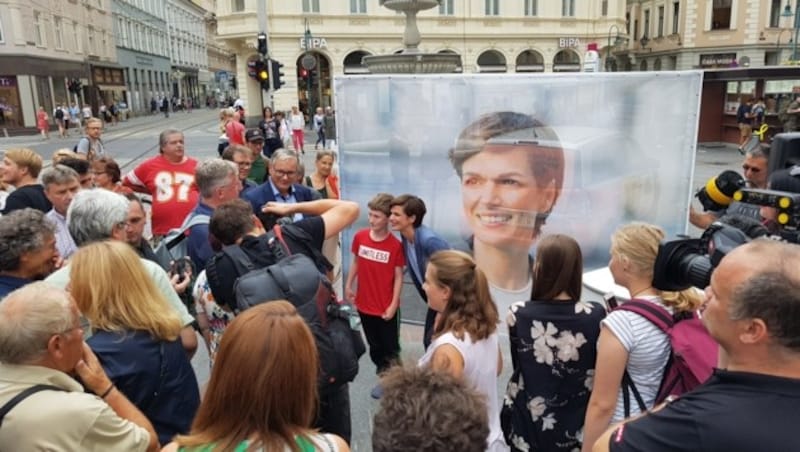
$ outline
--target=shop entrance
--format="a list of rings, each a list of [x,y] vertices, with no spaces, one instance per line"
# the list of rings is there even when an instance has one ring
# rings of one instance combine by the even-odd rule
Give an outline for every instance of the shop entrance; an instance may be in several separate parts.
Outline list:
[[[314,51],[310,51],[301,55],[296,62],[296,68],[298,92],[299,106],[300,110],[309,118],[313,115],[317,107],[326,107],[332,105],[331,75],[331,67],[330,62],[324,54]]]

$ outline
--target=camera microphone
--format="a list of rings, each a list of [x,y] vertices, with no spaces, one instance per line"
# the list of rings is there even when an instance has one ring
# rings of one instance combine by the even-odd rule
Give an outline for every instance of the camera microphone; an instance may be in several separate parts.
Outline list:
[[[704,187],[699,190],[695,195],[703,206],[704,211],[718,211],[724,209],[732,202],[734,193],[745,186],[745,181],[743,177],[734,171],[726,170],[719,174],[719,175],[708,180]]]

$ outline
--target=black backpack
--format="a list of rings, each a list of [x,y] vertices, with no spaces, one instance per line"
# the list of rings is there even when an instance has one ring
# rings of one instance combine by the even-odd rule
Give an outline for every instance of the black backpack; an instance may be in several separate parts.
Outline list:
[[[283,237],[282,227],[277,225],[267,233],[266,242],[276,262],[263,268],[256,268],[252,261],[238,245],[226,246],[210,260],[206,268],[209,285],[219,287],[219,275],[216,269],[217,262],[227,256],[233,263],[238,276],[234,284],[235,309],[239,312],[265,302],[284,299],[292,303],[310,328],[317,346],[320,364],[318,388],[322,395],[354,380],[359,370],[358,360],[367,351],[360,332],[358,314],[350,305],[338,302],[331,283],[320,270],[315,260],[304,254],[292,254]],[[306,233],[298,228],[290,229],[286,232],[296,237],[310,239]]]
[[[64,117],[64,113],[62,109],[61,108],[57,108],[55,112],[55,118],[58,119],[63,119]]]

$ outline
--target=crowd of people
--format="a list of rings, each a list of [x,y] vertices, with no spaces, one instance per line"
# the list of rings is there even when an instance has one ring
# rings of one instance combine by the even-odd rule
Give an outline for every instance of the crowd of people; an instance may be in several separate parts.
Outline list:
[[[15,450],[297,450],[348,451],[352,426],[348,381],[321,392],[318,377],[322,354],[298,303],[271,299],[242,311],[236,293],[243,257],[251,269],[264,269],[278,262],[273,245],[276,229],[290,254],[308,255],[344,301],[355,305],[379,382],[369,393],[380,402],[373,419],[373,447],[375,451],[786,450],[793,444],[794,406],[800,399],[800,246],[762,239],[739,246],[718,262],[708,287],[672,292],[654,287],[655,263],[665,232],[655,224],[633,223],[620,226],[612,236],[609,267],[613,280],[635,300],[677,320],[698,319],[719,347],[718,367],[702,386],[661,400],[662,383],[673,358],[671,337],[642,314],[587,300],[582,293],[583,254],[577,240],[564,234],[540,234],[563,184],[564,158],[553,130],[527,115],[508,113],[480,118],[462,132],[449,158],[464,184],[465,206],[472,210],[473,255],[457,250],[425,223],[426,203],[415,194],[376,193],[365,207],[367,228],[354,232],[347,278],[341,276],[340,233],[359,219],[360,205],[341,198],[336,157],[334,111],[319,109],[311,120],[318,135],[314,169],[306,174],[302,164],[304,120],[295,107],[289,116],[266,108],[257,127],[248,130],[240,121],[244,109],[221,110],[219,157],[200,161],[188,155],[182,131],[168,128],[158,135],[159,152],[125,174],[103,148],[95,117],[86,120],[87,141],[57,153],[44,171],[42,157],[30,149],[6,150],[0,169],[8,193],[0,220],[0,444]],[[482,191],[500,177],[490,176],[497,158],[516,162],[528,196],[539,214],[513,222],[514,234],[504,235],[496,224],[487,224]],[[403,362],[400,344],[401,294],[404,271],[428,307],[421,339],[426,351],[414,362]],[[790,169],[766,175],[766,154],[748,153],[743,167],[750,184],[788,191],[800,174]],[[201,392],[191,363],[199,338],[210,352],[211,378]],[[713,221],[720,215],[692,212],[692,222]],[[517,140],[528,130],[535,130],[536,144]],[[146,214],[140,194],[152,197],[151,215]],[[512,369],[509,381],[499,381],[504,367]],[[503,363],[504,348],[510,351],[511,363]]]

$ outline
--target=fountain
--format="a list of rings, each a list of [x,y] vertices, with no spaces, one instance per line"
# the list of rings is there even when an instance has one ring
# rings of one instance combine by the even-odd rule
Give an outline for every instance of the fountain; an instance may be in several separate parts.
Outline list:
[[[380,5],[392,10],[403,12],[406,17],[406,25],[403,37],[404,48],[399,54],[364,56],[362,63],[372,74],[427,73],[454,73],[456,68],[461,66],[461,58],[459,54],[441,53],[432,54],[419,52],[419,45],[421,38],[417,24],[417,15],[419,11],[430,9],[439,5],[440,0],[380,0]]]

